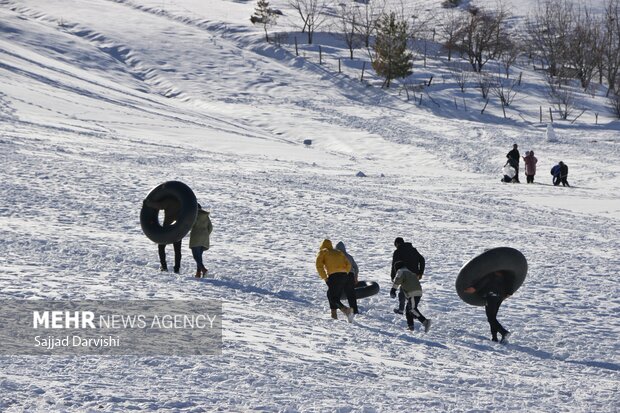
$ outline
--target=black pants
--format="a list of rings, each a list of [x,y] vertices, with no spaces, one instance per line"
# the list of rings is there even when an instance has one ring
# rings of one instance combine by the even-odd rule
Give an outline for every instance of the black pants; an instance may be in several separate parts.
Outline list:
[[[514,168],[516,173],[515,174],[514,178],[513,176],[513,181],[518,183],[520,182],[519,179],[519,168],[518,166]]]
[[[418,309],[418,305],[422,297],[417,296],[412,298],[414,299],[413,305],[411,298],[407,299],[406,310],[406,317],[408,326],[412,327],[414,323],[414,319],[418,319],[422,323],[426,322],[426,318],[420,313]]]
[[[527,181],[527,183],[534,183],[534,175],[526,175]]]
[[[334,273],[330,275],[327,280],[328,289],[327,293],[327,297],[330,305],[330,309],[334,310],[337,309],[343,309],[345,306],[341,303],[340,299],[344,291],[347,298],[350,308],[352,308],[354,313],[357,314],[358,310],[354,285],[354,277],[352,273],[347,274],[343,272],[341,273]]]
[[[174,269],[175,273],[179,271],[181,262],[181,249],[182,239],[177,242],[173,243],[175,260]],[[158,249],[161,267],[164,269],[167,269],[166,255],[165,250],[166,246],[167,245],[163,244],[158,245]]]
[[[561,182],[563,186],[568,186],[570,187],[569,183],[567,181],[567,176],[563,176],[565,177],[561,177]]]
[[[491,294],[486,297],[487,303],[485,307],[488,322],[490,326],[492,337],[493,339],[497,340],[497,333],[500,333],[503,337],[508,331],[501,325],[497,319],[497,315],[503,299],[496,294]]]
[[[553,176],[553,184],[554,186],[558,186],[561,182],[561,178],[558,176]]]
[[[405,309],[405,305],[407,300],[403,291],[402,292],[402,288],[400,288],[398,294],[399,305],[398,307],[399,311],[403,312]]]

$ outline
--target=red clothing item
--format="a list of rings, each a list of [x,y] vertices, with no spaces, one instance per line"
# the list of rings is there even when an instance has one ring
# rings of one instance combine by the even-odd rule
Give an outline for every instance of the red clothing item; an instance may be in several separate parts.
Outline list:
[[[535,157],[533,152],[530,152],[527,156],[523,157],[525,164],[525,174],[528,175],[534,175],[536,174],[536,170],[537,158]]]

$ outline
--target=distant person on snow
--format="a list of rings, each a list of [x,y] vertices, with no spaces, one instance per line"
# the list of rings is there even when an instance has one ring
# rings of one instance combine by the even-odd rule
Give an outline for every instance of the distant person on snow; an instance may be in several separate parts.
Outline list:
[[[534,155],[534,150],[528,152],[527,150],[526,155],[523,159],[525,164],[525,172],[527,180],[527,183],[534,183],[534,177],[536,173],[536,169],[537,159]]]
[[[348,273],[348,277],[347,284],[345,287],[345,291],[349,291],[352,290],[353,292],[352,296],[353,300],[350,300],[348,295],[347,297],[350,308],[352,309],[354,314],[358,314],[358,310],[355,290],[355,286],[358,281],[359,268],[353,257],[347,253],[345,244],[341,241],[336,244],[336,249],[342,252],[346,257],[351,265],[351,269]]]
[[[205,277],[208,271],[203,262],[203,252],[209,249],[210,245],[210,235],[213,229],[209,214],[209,212],[203,209],[199,203],[198,206],[198,211],[196,220],[190,232],[190,237],[189,246],[191,250],[197,266],[195,278]]]
[[[558,165],[560,166],[560,181],[565,188],[566,186],[570,187],[569,183],[567,182],[568,170],[568,166],[562,161],[560,161]]]
[[[349,302],[356,302],[354,297],[355,291],[348,282],[349,278],[348,275],[351,270],[351,264],[343,252],[338,250],[334,249],[332,243],[329,239],[325,239],[322,243],[316,259],[316,268],[319,275],[325,282],[328,286],[327,297],[329,302],[332,318],[337,320],[337,310],[340,309],[347,317],[349,322],[353,322],[356,308],[352,309],[343,305],[339,300],[344,290]]]
[[[408,269],[402,261],[398,261],[393,265],[396,269],[396,273],[390,293],[390,298],[396,298],[396,289],[400,287],[407,301],[405,313],[409,330],[414,331],[414,319],[418,319],[423,324],[426,333],[430,329],[431,321],[423,316],[418,309],[418,306],[423,293],[421,285],[419,280],[421,276],[416,275]]]
[[[512,183],[516,182],[515,180],[516,174],[516,170],[514,166],[513,165],[515,164],[514,160],[510,159],[508,159],[502,169],[503,175],[504,173],[502,180],[501,178],[501,182],[509,183],[513,182]]]
[[[501,334],[501,343],[507,343],[511,333],[502,326],[497,319],[498,312],[503,300],[512,295],[514,291],[512,289],[512,277],[501,271],[497,271],[484,277],[473,285],[463,290],[465,293],[478,295],[486,300],[485,310],[490,327],[492,336],[492,341],[497,342],[498,338],[497,333]]]
[[[395,267],[395,263],[402,262],[406,268],[421,279],[423,275],[425,267],[425,259],[410,242],[405,242],[402,237],[397,237],[394,242],[394,245],[396,249],[393,253],[391,268],[391,279],[393,283],[398,269]],[[396,314],[404,314],[406,297],[401,286],[398,295],[399,303],[398,308],[393,309]]]
[[[159,201],[144,200],[143,205],[147,207],[160,210],[164,210],[164,216],[163,227],[169,226],[177,221],[181,206],[180,202],[176,199],[172,197],[166,197]],[[182,255],[181,250],[182,240],[173,243],[175,260],[174,269],[174,273],[179,273]],[[168,271],[166,257],[165,248],[167,244],[158,244],[158,250],[160,262],[160,271]]]
[[[513,181],[519,183],[519,170],[520,154],[518,150],[518,145],[515,143],[512,150],[508,152],[509,153],[505,156],[510,160],[512,160],[511,164],[515,169],[516,174]]]
[[[559,185],[561,181],[560,176],[561,168],[559,164],[557,164],[551,168],[552,181],[554,186],[558,186]]]

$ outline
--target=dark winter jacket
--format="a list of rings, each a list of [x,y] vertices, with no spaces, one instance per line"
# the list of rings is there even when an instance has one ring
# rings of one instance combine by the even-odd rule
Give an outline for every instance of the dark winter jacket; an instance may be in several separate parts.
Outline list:
[[[407,242],[398,246],[393,255],[391,270],[391,279],[394,280],[398,268],[394,265],[401,260],[409,270],[415,274],[421,275],[424,273],[425,265],[425,258],[413,247],[411,243]]]
[[[506,274],[501,275],[489,274],[477,282],[473,286],[480,297],[486,297],[490,294],[495,294],[503,298],[507,295],[513,295],[513,283],[514,279],[512,275]]]
[[[517,165],[519,164],[520,156],[518,149],[513,149],[507,153],[507,158],[515,160]]]
[[[178,219],[178,215],[180,211],[181,205],[179,201],[175,198],[171,197],[165,197],[158,201],[154,201],[147,199],[144,200],[144,205],[148,207],[160,210],[164,209],[164,220],[163,225],[166,226],[170,225]]]
[[[568,174],[568,167],[566,164],[562,163],[559,164],[560,168],[560,177],[563,178],[567,176]]]

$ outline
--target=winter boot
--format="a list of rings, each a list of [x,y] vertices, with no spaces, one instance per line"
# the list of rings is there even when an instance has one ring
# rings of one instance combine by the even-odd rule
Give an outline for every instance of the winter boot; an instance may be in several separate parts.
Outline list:
[[[426,319],[423,323],[425,333],[428,332],[431,326],[431,321],[430,319]]]
[[[348,312],[346,312],[347,319],[349,323],[352,323],[354,320],[356,314],[354,313],[353,309],[349,308],[348,307]]]
[[[197,278],[201,278],[202,272],[201,270],[197,270],[195,276]]]
[[[338,319],[337,314],[337,310],[333,309],[331,309],[331,318],[334,319]]]
[[[393,310],[395,314],[398,314],[403,315],[404,313],[404,311],[398,308],[394,308]]]
[[[511,335],[511,333],[507,331],[506,333],[502,334],[502,337],[500,341],[501,344],[507,344],[508,342],[508,340]]]
[[[206,267],[202,266],[201,270],[200,270],[202,274],[201,273],[202,277],[206,277],[208,272],[208,269]]]

